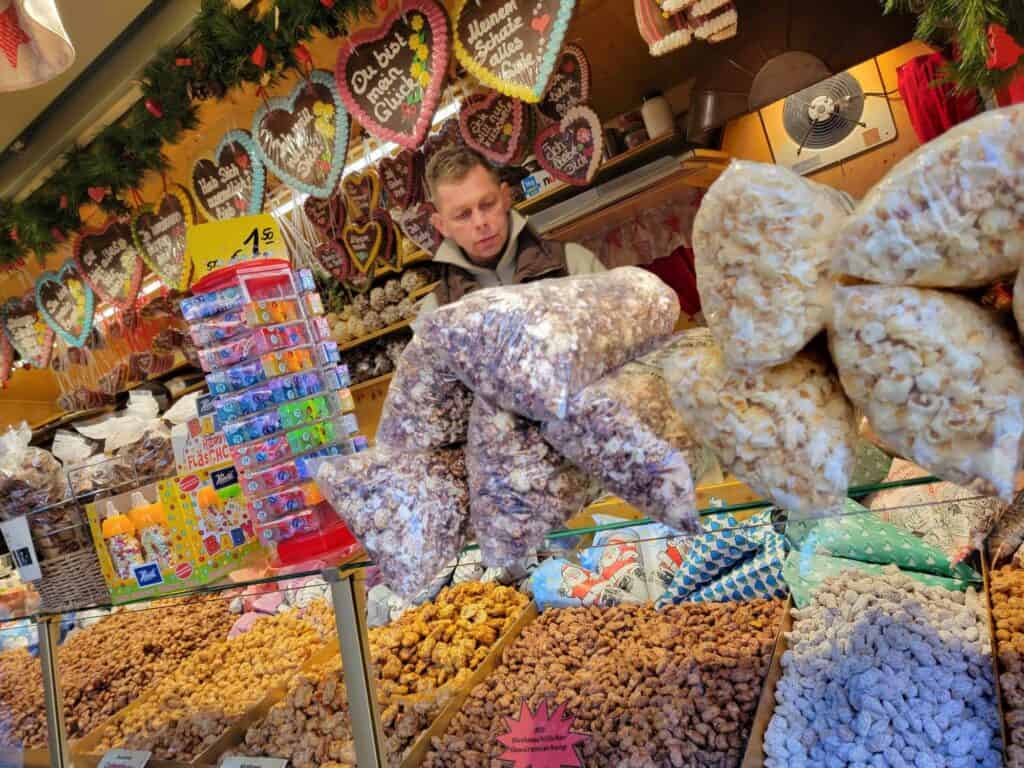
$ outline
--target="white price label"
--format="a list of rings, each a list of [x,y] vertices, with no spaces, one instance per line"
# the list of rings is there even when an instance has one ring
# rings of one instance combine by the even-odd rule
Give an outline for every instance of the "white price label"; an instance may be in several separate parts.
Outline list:
[[[41,570],[31,537],[26,516],[21,516],[8,521],[0,522],[0,532],[4,539],[20,578],[24,582],[33,582],[41,579]]]
[[[148,762],[152,754],[150,751],[136,751],[115,749],[106,752],[98,765],[98,768],[143,768]]]
[[[288,762],[286,759],[258,757],[232,756],[224,759],[221,764],[221,768],[286,768]]]

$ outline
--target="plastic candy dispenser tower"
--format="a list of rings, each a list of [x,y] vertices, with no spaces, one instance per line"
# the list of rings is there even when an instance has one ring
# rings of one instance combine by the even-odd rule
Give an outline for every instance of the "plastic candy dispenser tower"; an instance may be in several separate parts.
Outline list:
[[[355,539],[318,492],[313,479],[316,458],[366,449],[366,439],[359,435],[347,367],[340,365],[337,344],[332,340],[310,271],[292,271],[286,261],[260,260],[225,267],[209,274],[193,287],[193,296],[182,300],[181,309],[190,326],[210,391],[215,397],[215,421],[229,445],[245,501],[259,538],[275,564],[285,565],[316,559],[343,557],[358,548]]]

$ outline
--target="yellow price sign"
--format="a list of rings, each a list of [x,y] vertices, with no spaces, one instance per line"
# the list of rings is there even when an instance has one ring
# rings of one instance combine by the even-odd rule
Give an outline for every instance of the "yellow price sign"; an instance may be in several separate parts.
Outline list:
[[[231,264],[254,259],[267,258],[288,260],[287,248],[275,219],[269,213],[224,220],[189,227],[187,231],[186,256],[193,265],[192,285],[218,268]]]

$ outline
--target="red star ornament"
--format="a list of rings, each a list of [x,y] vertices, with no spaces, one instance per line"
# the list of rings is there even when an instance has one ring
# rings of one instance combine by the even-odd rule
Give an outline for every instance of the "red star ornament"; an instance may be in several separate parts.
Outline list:
[[[0,14],[0,49],[13,69],[17,69],[18,63],[18,48],[23,44],[29,44],[31,40],[21,27],[16,7],[13,2],[6,10]]]

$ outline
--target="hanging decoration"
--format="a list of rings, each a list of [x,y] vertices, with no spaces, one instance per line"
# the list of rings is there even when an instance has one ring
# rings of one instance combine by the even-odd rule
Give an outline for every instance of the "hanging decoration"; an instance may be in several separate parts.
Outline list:
[[[5,335],[0,332],[0,388],[4,388],[9,380],[12,370],[14,359],[14,352],[11,344]]]
[[[1006,69],[989,69],[988,64],[991,52],[990,34],[994,26],[1004,26],[1018,44],[1024,45],[1024,2],[1018,0],[903,0],[881,0],[885,13],[902,12],[914,13],[919,17],[915,35],[920,39],[933,44],[955,43],[957,57],[947,70],[947,74],[960,92],[979,88],[996,89],[1006,85],[1019,70],[1019,64]]]
[[[552,121],[560,121],[569,109],[585,104],[589,101],[591,90],[591,71],[588,58],[580,46],[568,43],[561,51],[558,61],[543,98],[538,105],[538,111],[546,118]]]
[[[0,323],[2,323],[3,337],[8,340],[20,359],[34,368],[42,369],[48,365],[54,345],[54,331],[41,319],[33,291],[20,298],[10,298],[0,306]]]
[[[337,240],[330,239],[318,245],[313,251],[314,256],[320,267],[333,277],[337,282],[344,283],[352,277],[352,262],[344,246]]]
[[[333,237],[340,233],[346,218],[346,207],[339,191],[337,191],[326,199],[310,196],[303,202],[303,209],[306,216],[323,236]]]
[[[184,291],[188,288],[191,271],[191,261],[185,257],[187,227],[196,223],[196,212],[191,196],[184,187],[173,185],[156,205],[146,207],[134,216],[131,223],[133,239],[141,257],[146,264],[171,290]]]
[[[443,122],[436,132],[430,135],[424,143],[420,150],[423,160],[424,170],[428,167],[431,160],[436,153],[447,146],[464,144],[461,133],[458,116],[453,116]]]
[[[196,200],[210,218],[218,220],[226,220],[259,213],[263,206],[265,190],[265,170],[250,134],[242,130],[231,130],[222,138],[212,158],[202,157],[194,164],[192,172],[192,189]]]
[[[143,271],[143,264],[134,241],[130,220],[111,217],[100,228],[85,228],[75,238],[72,246],[75,260],[81,275],[100,299],[120,309],[126,309],[133,304],[140,288]]]
[[[269,169],[292,189],[320,198],[327,198],[334,192],[344,168],[349,136],[349,120],[332,73],[315,69],[306,80],[298,82],[289,97],[272,99],[256,111],[253,119],[252,132],[260,158]]]
[[[428,202],[424,202],[411,207],[400,215],[398,219],[399,226],[406,239],[414,243],[417,248],[433,256],[443,241],[443,237],[433,225],[430,218],[435,212],[434,206]]]
[[[534,150],[538,163],[556,179],[570,185],[585,186],[593,180],[601,163],[603,148],[603,135],[599,116],[590,107],[578,106],[569,110],[559,123],[553,124],[539,133],[535,139]]]
[[[427,135],[440,100],[449,58],[450,37],[447,14],[437,0],[402,0],[398,8],[377,27],[355,34],[340,47],[334,73],[341,96],[355,119],[371,134],[383,140],[394,142],[408,148],[417,148]]]
[[[345,177],[342,183],[342,189],[349,219],[362,222],[372,217],[374,211],[379,207],[380,199],[380,179],[375,169],[371,167],[360,173],[352,173]]]
[[[453,16],[455,20],[454,43],[455,54],[467,71],[487,86],[520,100],[535,103],[541,100],[556,64],[568,26],[576,6],[576,0],[458,0]]]
[[[62,165],[37,190],[21,201],[0,200],[0,266],[16,264],[32,253],[41,264],[66,235],[82,226],[78,207],[88,200],[88,188],[107,190],[100,205],[110,213],[126,213],[121,193],[139,186],[146,173],[166,170],[168,161],[162,152],[164,143],[175,143],[198,125],[197,106],[192,100],[224,96],[229,89],[246,83],[259,84],[264,76],[277,77],[300,64],[294,50],[317,31],[332,37],[346,33],[350,24],[376,7],[374,0],[338,0],[328,5],[307,0],[275,0],[268,13],[254,12],[253,7],[238,9],[231,0],[203,0],[185,44],[160,50],[140,76],[142,98],[128,110],[123,119],[103,129],[88,147],[74,147],[64,156]],[[258,68],[249,58],[257,41],[268,51],[264,68]],[[17,50],[20,58],[28,48],[23,45]],[[145,106],[147,101],[156,106],[155,112]],[[8,64],[0,53],[0,67]],[[33,0],[34,7],[43,0]]]
[[[495,91],[472,95],[462,104],[459,115],[460,132],[466,144],[479,152],[494,164],[507,165],[520,155],[523,148],[526,107],[523,102]]]
[[[4,11],[0,12],[0,92],[9,92],[31,88],[53,79],[67,70],[75,60],[75,49],[63,25],[55,0],[11,0]]]
[[[384,241],[384,228],[379,220],[374,219],[363,223],[350,221],[345,225],[342,235],[342,242],[348,254],[357,270],[364,275],[372,275],[376,260]]]
[[[43,319],[69,346],[79,347],[86,343],[92,329],[94,308],[94,297],[93,290],[80,274],[74,260],[68,260],[58,272],[47,271],[41,274],[36,281],[35,290],[36,305]]]
[[[422,193],[423,159],[422,155],[414,150],[404,149],[394,157],[383,158],[378,165],[380,180],[389,208],[403,210],[416,203]]]
[[[373,219],[380,224],[382,235],[382,241],[376,258],[374,270],[375,275],[390,272],[399,272],[401,264],[394,223],[387,211],[383,209],[376,209],[373,214]]]

